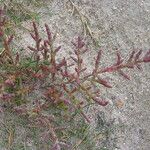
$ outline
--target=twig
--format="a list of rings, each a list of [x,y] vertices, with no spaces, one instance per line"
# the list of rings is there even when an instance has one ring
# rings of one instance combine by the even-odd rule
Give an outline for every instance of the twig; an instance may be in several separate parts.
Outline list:
[[[84,36],[87,35],[89,35],[93,42],[95,46],[99,46],[99,45],[93,35],[89,25],[88,18],[80,12],[78,8],[72,1],[73,0],[68,0],[68,3],[69,1],[71,5],[73,10],[72,11],[72,15],[76,12],[78,15],[81,21],[83,28]]]

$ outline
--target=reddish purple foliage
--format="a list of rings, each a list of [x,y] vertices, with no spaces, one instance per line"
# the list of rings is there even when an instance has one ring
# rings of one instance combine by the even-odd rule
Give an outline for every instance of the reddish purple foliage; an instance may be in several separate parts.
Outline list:
[[[0,85],[0,100],[4,103],[12,103],[13,107],[13,111],[19,114],[23,114],[27,116],[31,123],[41,128],[48,130],[48,135],[44,136],[47,137],[53,142],[52,150],[60,150],[63,144],[59,140],[56,129],[57,128],[56,123],[59,129],[61,125],[57,124],[57,120],[58,116],[50,113],[51,107],[62,110],[64,110],[69,113],[67,115],[61,114],[64,120],[64,121],[72,119],[72,111],[77,111],[86,121],[86,122],[90,123],[89,117],[84,113],[83,109],[85,105],[92,101],[101,106],[107,106],[109,101],[101,99],[101,88],[97,85],[102,85],[102,88],[112,88],[112,84],[108,80],[103,77],[105,73],[111,73],[116,72],[126,79],[131,80],[131,79],[125,71],[124,69],[133,69],[136,67],[141,70],[141,63],[150,63],[150,50],[144,54],[142,50],[132,52],[127,60],[123,59],[123,58],[119,52],[116,53],[116,61],[114,64],[104,67],[100,67],[100,63],[102,56],[102,50],[99,50],[97,55],[94,59],[95,64],[93,69],[90,73],[84,62],[84,54],[88,52],[88,49],[84,40],[80,36],[72,42],[74,47],[73,54],[68,58],[63,58],[58,62],[56,58],[58,53],[61,49],[61,46],[55,47],[54,43],[56,35],[53,36],[51,31],[47,24],[45,24],[45,31],[47,35],[47,39],[42,39],[38,30],[37,25],[33,21],[33,33],[30,34],[35,43],[35,47],[28,46],[29,50],[32,52],[34,57],[31,57],[29,62],[31,65],[23,67],[20,60],[22,59],[19,53],[15,55],[11,54],[10,44],[13,39],[13,36],[9,36],[6,39],[3,32],[3,21],[0,27],[0,36],[2,36],[6,56],[10,57],[12,64],[6,63],[11,68],[9,72],[5,72],[1,74],[2,78],[2,82]],[[35,92],[40,91],[42,96],[37,97],[40,99],[34,101],[34,103],[28,109],[28,95],[31,94],[31,96]],[[10,72],[14,77],[15,78],[10,78]],[[48,112],[48,115],[45,115],[44,112]],[[32,118],[32,114],[36,116]],[[19,99],[21,102],[16,101]],[[1,10],[0,13],[1,16]],[[1,107],[0,110],[1,113]]]

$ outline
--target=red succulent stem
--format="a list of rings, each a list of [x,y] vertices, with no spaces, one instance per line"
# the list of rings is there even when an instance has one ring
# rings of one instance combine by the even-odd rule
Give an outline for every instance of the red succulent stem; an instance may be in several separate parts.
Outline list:
[[[98,75],[99,74],[107,72],[114,72],[120,69],[127,68],[132,68],[136,65],[141,63],[145,61],[142,60],[139,60],[135,62],[124,63],[126,64],[113,65],[109,67],[104,68],[98,71]]]

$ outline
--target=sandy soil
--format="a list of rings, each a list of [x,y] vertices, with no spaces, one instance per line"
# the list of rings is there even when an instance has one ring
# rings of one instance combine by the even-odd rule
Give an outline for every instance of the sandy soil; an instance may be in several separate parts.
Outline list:
[[[89,68],[89,70],[93,63],[91,57],[95,56],[96,52],[100,48],[104,50],[102,65],[113,62],[114,56],[114,52],[118,49],[124,57],[134,49],[143,49],[144,52],[150,48],[150,0],[144,0],[141,1],[137,0],[89,0],[76,0],[75,3],[81,13],[87,17],[88,24],[92,32],[92,37],[96,40],[100,47],[93,44],[89,34],[87,37],[87,41],[90,48],[90,52],[85,58]],[[110,104],[105,108],[99,107],[97,111],[92,114],[95,118],[99,112],[100,117],[102,120],[102,110],[107,120],[114,120],[115,129],[113,135],[109,136],[105,144],[100,141],[99,148],[101,144],[109,150],[150,150],[150,65],[144,65],[142,73],[136,69],[127,73],[133,77],[131,81],[124,80],[124,79],[116,74],[110,75],[105,77],[113,79],[111,81],[114,86],[114,88],[110,90],[102,89],[103,96],[109,98]],[[72,16],[72,8],[66,0],[55,0],[51,2],[46,1],[48,7],[44,9],[42,8],[35,11],[40,11],[40,17],[39,23],[42,31],[45,22],[49,25],[53,32],[57,32],[57,43],[61,45],[64,51],[61,55],[66,56],[72,52],[71,40],[78,35],[83,35],[83,27],[79,16],[75,11]],[[31,44],[30,36],[24,32],[23,39],[20,46],[25,47],[26,43]],[[30,22],[25,22],[23,26],[30,27]],[[94,110],[94,107],[89,110]]]

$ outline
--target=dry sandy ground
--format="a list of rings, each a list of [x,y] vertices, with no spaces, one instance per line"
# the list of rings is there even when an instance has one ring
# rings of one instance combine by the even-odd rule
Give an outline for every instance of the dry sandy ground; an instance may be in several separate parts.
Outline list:
[[[115,58],[113,53],[118,49],[120,50],[124,57],[134,49],[143,49],[144,52],[150,48],[150,0],[73,0],[80,11],[80,12],[88,18],[89,22],[89,26],[92,32],[93,36],[98,42],[102,50],[103,48],[104,54],[102,64],[108,63],[112,63],[113,59]],[[110,150],[150,150],[150,65],[144,65],[142,72],[137,70],[128,72],[131,76],[133,80],[128,81],[117,75],[110,75],[106,78],[111,78],[114,88],[110,90],[103,89],[103,96],[107,97],[110,101],[110,104],[105,108],[99,108],[100,118],[103,110],[104,112],[105,118],[113,120],[114,118],[114,124],[118,127],[103,146]],[[46,22],[53,31],[58,33],[57,38],[58,44],[62,45],[62,49],[66,51],[61,54],[66,55],[72,51],[70,42],[78,35],[82,35],[83,27],[80,19],[77,13],[72,14],[72,10],[67,0],[54,0],[51,2],[47,2],[47,8],[45,9],[37,10],[42,13],[39,23],[42,28]],[[93,63],[91,57],[94,56],[99,47],[94,45],[91,41],[89,35],[87,41],[89,44],[91,49],[86,58],[89,69]],[[30,37],[26,34],[24,34],[25,42],[31,44]],[[22,44],[23,48],[26,45],[23,39]],[[28,26],[31,24],[27,22],[23,25]]]

